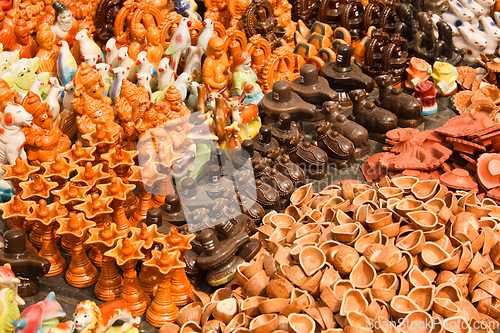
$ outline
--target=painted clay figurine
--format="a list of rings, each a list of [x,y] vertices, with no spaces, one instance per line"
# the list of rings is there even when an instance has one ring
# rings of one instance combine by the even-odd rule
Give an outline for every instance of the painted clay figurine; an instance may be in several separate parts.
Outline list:
[[[164,54],[171,57],[170,67],[176,72],[182,54],[191,44],[191,36],[189,30],[190,25],[191,27],[191,22],[188,18],[184,17],[180,20],[177,30],[172,36],[170,43]]]
[[[147,32],[142,23],[138,23],[132,26],[131,29],[132,38],[132,42],[128,48],[128,54],[130,58],[134,61],[136,61],[138,53],[143,50],[147,46],[146,37]],[[107,63],[111,64],[114,67],[118,66],[116,62],[117,58],[114,61],[110,59],[111,60],[106,59]],[[117,56],[118,58],[118,53]]]
[[[420,83],[419,82],[427,80],[430,76],[429,71],[429,63],[422,59],[413,56],[410,60],[409,66],[406,70],[407,74],[407,78],[405,82],[405,88],[410,91],[413,91],[416,84]]]
[[[30,28],[24,20],[21,19],[16,22],[16,24],[14,28],[14,32],[16,37],[16,42],[12,45],[11,50],[13,51],[18,50],[20,58],[32,58],[37,55],[38,50],[38,46],[30,35]]]
[[[10,264],[7,263],[0,267],[0,292],[2,296],[0,300],[0,333],[12,333],[14,329],[13,321],[19,318],[20,314],[18,306],[25,304],[24,300],[19,296],[17,290],[18,286],[21,282],[15,275],[11,268]]]
[[[468,22],[464,22],[458,29],[460,36],[453,39],[454,44],[457,48],[465,50],[464,61],[471,63],[475,63],[475,60],[480,57],[480,53],[487,47],[489,43],[487,39],[485,38],[475,29]]]
[[[2,43],[4,52],[5,51],[10,51],[12,46],[14,45],[15,40],[15,36],[13,28],[8,24],[5,21],[5,12],[2,10],[0,10],[0,42]]]
[[[36,39],[39,46],[39,49],[36,55],[40,60],[40,64],[38,68],[37,73],[46,72],[50,73],[50,76],[58,76],[57,70],[58,48],[53,42],[54,36],[53,32],[50,30],[50,26],[46,25],[47,26],[42,27],[37,30]]]
[[[458,88],[456,82],[457,77],[458,79],[458,73],[455,67],[449,63],[441,62],[436,61],[433,66],[433,70],[431,75],[439,95],[442,96],[449,96],[455,93]]]
[[[51,29],[54,33],[55,37],[55,42],[65,40],[71,47],[74,42],[74,38],[77,32],[78,26],[77,20],[74,18],[72,13],[69,8],[65,6],[62,2],[58,1],[54,1],[52,4],[55,14],[54,20],[52,24]]]
[[[222,39],[218,37],[214,37],[209,40],[206,52],[207,57],[203,65],[203,82],[214,92],[218,92],[227,86],[227,77],[229,65],[225,51],[227,47]]]
[[[140,322],[140,317],[133,317],[127,306],[127,303],[122,299],[117,299],[115,300],[109,301],[99,306],[89,300],[79,303],[73,315],[76,331],[78,333],[107,332],[138,333],[138,326]],[[112,325],[117,321],[121,321],[122,325],[116,327]]]
[[[157,69],[162,58],[164,50],[163,46],[161,44],[160,31],[157,27],[153,26],[149,28],[148,27],[146,36],[147,40],[147,45],[145,49],[147,52],[147,59],[151,62]]]
[[[251,103],[259,106],[261,101],[264,96],[262,90],[257,82],[257,77],[251,66],[251,57],[249,53],[245,51],[238,51],[233,58],[234,73],[233,74],[233,94],[236,96],[241,96],[244,91],[245,95],[244,103]]]
[[[22,312],[20,317],[12,322],[15,328],[14,333],[21,333],[49,331],[53,327],[58,326],[60,318],[64,318],[66,315],[61,306],[56,300],[54,292],[50,292],[44,300],[36,303],[28,307]]]
[[[72,81],[77,69],[77,64],[70,50],[67,42],[63,40],[56,43],[59,48],[59,55],[57,61],[57,73],[62,85],[65,86],[71,81]]]
[[[423,106],[422,111],[422,115],[428,115],[432,114],[436,112],[438,108],[436,101],[437,90],[434,85],[431,81],[426,80],[418,83],[415,87],[415,91],[412,95],[416,98],[419,99]]]

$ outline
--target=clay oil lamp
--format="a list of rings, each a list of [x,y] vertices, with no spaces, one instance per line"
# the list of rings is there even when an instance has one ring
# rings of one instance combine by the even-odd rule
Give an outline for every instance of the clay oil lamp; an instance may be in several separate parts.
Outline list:
[[[31,214],[30,207],[36,202],[34,201],[22,200],[19,195],[15,195],[11,200],[5,203],[0,204],[0,209],[2,212],[2,218],[7,221],[7,227],[10,229],[16,229],[21,231],[25,233],[30,228],[30,223],[26,219],[27,216]],[[34,248],[32,243],[26,240],[26,246],[29,248]],[[41,237],[37,237],[37,242],[39,248],[41,245]]]
[[[34,166],[29,165],[27,159],[22,159],[21,157],[17,157],[14,165],[3,165],[1,166],[5,173],[2,177],[2,179],[11,181],[15,189],[15,194],[20,194],[22,190],[20,186],[19,187],[20,182],[25,182],[29,180],[33,174],[39,171],[40,167]]]
[[[440,178],[441,183],[448,187],[456,189],[460,189],[468,191],[477,189],[477,184],[472,178],[467,170],[459,168],[455,168],[449,172],[442,174]]]
[[[45,276],[49,277],[57,275],[63,272],[66,267],[66,262],[56,245],[56,242],[54,236],[54,232],[56,221],[59,218],[65,217],[68,213],[65,207],[58,202],[55,202],[49,205],[47,203],[44,199],[41,199],[38,204],[33,204],[30,209],[32,211],[30,215],[25,218],[29,221],[39,221],[40,229],[43,232],[41,248],[39,255],[47,259],[52,263],[49,271]]]
[[[84,166],[86,162],[93,162],[95,159],[94,153],[97,147],[87,147],[83,148],[81,140],[77,140],[71,149],[61,154],[61,156],[68,159],[70,164],[75,164],[80,166]]]
[[[172,272],[171,287],[172,298],[176,306],[185,305],[193,301],[193,293],[194,289],[187,277],[184,269],[176,269]],[[191,250],[192,248],[191,244],[196,237],[194,234],[184,235],[180,234],[177,227],[172,226],[169,233],[164,238],[164,243],[169,252],[179,251],[180,255],[180,259],[182,259],[187,251]]]
[[[94,192],[96,185],[100,183],[111,175],[107,174],[109,173],[103,171],[103,164],[99,163],[94,166],[93,167],[91,162],[86,162],[84,167],[77,167],[77,175],[72,178],[72,181],[77,183],[81,182],[87,186],[92,186],[92,192]]]
[[[108,184],[103,184],[97,185],[97,187],[105,197],[109,197],[114,198],[110,206],[113,210],[113,215],[112,217],[114,222],[117,226],[117,230],[121,232],[124,231],[129,231],[130,225],[125,213],[125,210],[123,206],[129,192],[133,191],[136,186],[129,184],[125,184],[119,177],[113,176],[115,177],[111,177],[111,182]]]
[[[148,210],[151,205],[152,191],[158,183],[166,178],[167,176],[157,171],[157,165],[147,162],[140,166],[135,165],[131,167],[132,173],[128,178],[129,182],[135,183],[139,190],[139,203],[129,220],[130,226],[136,226],[141,221],[146,218]]]
[[[124,282],[121,297],[127,302],[127,306],[132,313],[133,316],[139,316],[143,314],[151,303],[150,299],[140,286],[135,268],[138,260],[142,260],[145,256],[141,251],[144,241],[140,240],[132,242],[130,238],[118,239],[116,246],[103,254],[105,255],[114,258],[123,271]]]
[[[97,124],[95,130],[89,133],[82,135],[82,138],[86,140],[89,144],[89,146],[96,148],[94,152],[94,156],[96,156],[96,161],[101,162],[105,161],[101,157],[101,155],[107,153],[111,146],[115,144],[115,139],[118,129],[114,132],[104,128],[103,124]]]
[[[50,268],[50,261],[40,256],[33,250],[26,248],[26,235],[20,230],[14,230],[7,230],[4,235],[5,241],[5,247],[0,250],[0,265],[10,264],[13,271],[22,283],[18,287],[18,292],[21,297],[35,296],[39,291],[39,281],[38,277],[47,274]]]
[[[161,327],[164,323],[174,322],[179,312],[179,310],[172,299],[171,290],[172,287],[171,282],[173,272],[177,270],[184,270],[185,264],[179,259],[180,255],[179,251],[170,251],[165,247],[161,252],[156,250],[152,250],[152,258],[143,264],[147,266],[156,268],[161,276],[158,287],[158,291],[155,298],[149,307],[146,313],[146,320],[152,325],[156,327]]]
[[[22,189],[21,198],[24,199],[38,199],[42,198],[44,199],[48,199],[52,190],[58,186],[58,183],[54,182],[47,181],[42,175],[36,174],[31,181],[22,182],[19,184]]]
[[[66,271],[66,282],[70,285],[77,288],[85,288],[94,284],[98,278],[98,272],[95,266],[89,260],[85,251],[83,242],[87,232],[90,228],[95,227],[95,223],[86,219],[83,212],[79,212],[71,211],[68,218],[58,218],[59,228],[56,230],[57,234],[70,236],[72,259]]]
[[[42,166],[43,166],[45,170],[43,176],[57,182],[59,184],[58,188],[62,188],[66,182],[70,177],[71,173],[76,170],[76,164],[69,163],[63,158],[59,155],[57,155],[54,161],[50,162],[42,162]]]
[[[138,151],[127,151],[122,149],[121,145],[117,145],[116,147],[112,149],[107,153],[101,155],[101,158],[107,162],[109,168],[115,172],[118,177],[126,184],[130,183],[129,182],[127,175],[129,173],[130,167],[135,164],[134,159],[138,154]],[[138,207],[138,202],[137,198],[134,193],[131,191],[127,193],[127,198],[124,204],[126,215],[128,218],[132,215],[134,210]]]
[[[157,225],[155,224],[148,225],[145,223],[141,223],[139,228],[133,227],[129,228],[132,234],[131,241],[133,242],[139,240],[145,241],[141,250],[145,256],[144,262],[151,259],[151,252],[156,242],[157,243],[161,243],[163,239],[164,235],[157,232]],[[156,295],[158,280],[157,272],[153,268],[142,265],[139,275],[139,283],[143,291],[151,297]]]
[[[96,192],[86,196],[85,202],[74,206],[74,209],[85,213],[86,218],[91,220],[95,222],[98,228],[102,228],[105,222],[111,219],[110,216],[113,212],[109,205],[110,205],[113,199],[111,197],[107,197],[101,194],[100,195]],[[103,258],[102,253],[97,246],[92,246],[89,253],[89,257],[92,263],[97,267],[101,267]]]
[[[122,284],[123,280],[116,267],[115,259],[109,256],[103,255],[101,263],[102,263],[100,274],[94,289],[95,294],[97,298],[103,301],[109,301],[120,297],[122,290]],[[116,229],[116,224],[106,221],[102,227],[93,228],[89,229],[90,236],[86,241],[87,244],[91,244],[96,246],[100,253],[104,253],[114,247],[115,247],[119,239],[126,237],[126,233],[119,233]]]

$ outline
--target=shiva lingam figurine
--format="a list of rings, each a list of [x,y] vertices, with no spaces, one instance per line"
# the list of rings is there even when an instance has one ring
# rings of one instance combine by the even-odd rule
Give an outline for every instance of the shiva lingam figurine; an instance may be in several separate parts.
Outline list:
[[[293,92],[291,86],[287,81],[280,80],[275,82],[272,87],[272,91],[265,95],[262,101],[262,109],[270,118],[277,120],[282,112],[288,112],[291,116],[293,120],[309,119],[315,116],[316,112],[316,107],[312,104],[304,102],[297,93]]]
[[[58,218],[59,227],[56,231],[57,234],[62,235],[69,235],[72,246],[72,256],[71,261],[66,271],[65,277],[68,284],[77,288],[85,288],[91,286],[97,282],[99,274],[96,268],[89,260],[83,246],[84,239],[89,229],[97,225],[93,222],[85,219],[83,212],[79,212],[71,211],[68,218]]]
[[[178,191],[182,206],[184,211],[192,211],[197,208],[210,207],[211,203],[211,199],[207,195],[205,190],[197,184],[195,180],[189,177],[186,177],[181,181],[180,188]]]
[[[105,255],[114,258],[119,266],[122,268],[124,280],[121,296],[127,303],[127,305],[133,316],[139,316],[144,313],[151,303],[149,296],[147,296],[140,286],[135,268],[138,260],[142,260],[145,256],[141,251],[144,241],[141,240],[133,241],[129,238],[118,239],[116,246],[103,254]]]
[[[148,224],[141,222],[138,228],[134,227],[129,228],[132,235],[131,241],[141,240],[145,242],[141,250],[144,253],[145,257],[144,261],[151,259],[151,251],[157,243],[160,243],[164,235],[157,232],[157,224]],[[158,280],[155,270],[149,268],[141,265],[141,270],[138,277],[141,288],[148,296],[153,297],[156,295]]]
[[[183,211],[179,195],[176,193],[172,193],[165,196],[165,201],[161,208],[162,208],[162,220],[171,224],[178,227],[184,225],[186,222],[186,218]]]
[[[94,289],[95,294],[97,298],[103,301],[109,301],[120,297],[122,290],[123,279],[118,272],[114,258],[106,255],[102,255],[101,266],[101,271]],[[91,244],[96,247],[101,254],[106,252],[115,247],[119,239],[126,237],[126,233],[121,233],[116,230],[116,224],[106,221],[103,226],[89,229],[90,237],[84,242],[87,244]]]
[[[448,63],[436,61],[433,65],[433,70],[431,76],[433,79],[439,96],[451,96],[457,91],[458,87],[456,83],[456,79],[458,78],[458,73],[456,68],[452,65]]]
[[[26,137],[26,143],[25,148],[28,160],[33,165],[38,165],[43,162],[49,162],[54,161],[56,156],[70,149],[72,143],[67,136],[63,134],[57,125],[54,126],[52,114],[50,111],[50,106],[46,103],[42,102],[40,96],[31,91],[29,91],[23,101],[23,106],[29,113],[33,115],[33,126],[22,128]]]
[[[254,149],[254,145],[252,140],[243,140],[241,144],[241,149],[235,152],[232,157],[232,163],[235,169],[235,170],[246,169],[250,169],[255,161],[261,157],[260,153]]]
[[[5,203],[0,204],[0,211],[2,211],[2,217],[7,223],[7,229],[13,229],[22,231],[26,235],[25,233],[32,228],[33,224],[26,220],[26,217],[31,214],[30,208],[36,202],[34,201],[22,200],[19,195],[14,195],[11,200]],[[34,246],[26,238],[26,246],[34,250]],[[38,241],[39,248],[41,245],[41,237],[39,236]]]
[[[424,60],[413,56],[410,60],[409,66],[406,70],[407,74],[407,78],[405,82],[405,88],[410,91],[413,91],[415,87],[419,82],[427,80],[430,77],[429,70],[430,65]]]
[[[234,279],[237,266],[245,262],[244,260],[237,256],[235,254],[240,245],[250,240],[246,233],[239,233],[234,237],[220,241],[218,239],[215,233],[212,229],[205,229],[197,236],[203,248],[203,252],[197,257],[197,262],[201,269],[207,270],[207,280],[210,285],[217,286],[224,284]]]
[[[66,216],[68,212],[65,207],[58,202],[55,202],[49,205],[47,203],[44,199],[41,199],[38,204],[31,205],[32,213],[25,218],[29,221],[37,221],[43,234],[41,248],[39,255],[49,260],[51,265],[49,271],[45,276],[49,277],[57,275],[63,272],[66,267],[66,262],[56,245],[54,229],[57,219]]]
[[[10,264],[12,270],[20,281],[18,288],[19,295],[23,297],[33,296],[38,294],[40,288],[38,276],[42,276],[48,273],[50,268],[50,261],[38,255],[38,253],[31,248],[26,248],[26,235],[22,230],[8,230],[4,233],[5,245],[4,249],[0,249],[0,265]]]
[[[355,145],[355,157],[359,158],[369,153],[371,149],[369,141],[369,132],[362,126],[353,121],[350,120],[344,115],[339,112],[341,107],[339,102],[334,101],[330,101],[323,104],[323,110],[326,114],[326,120],[330,125],[330,129],[337,132],[350,140]]]
[[[434,113],[437,111],[438,107],[436,100],[437,91],[434,85],[431,81],[426,80],[424,81],[420,81],[415,87],[415,91],[412,95],[416,98],[421,102],[423,107],[422,112],[423,115],[429,115]]]
[[[153,250],[151,259],[143,263],[145,266],[155,268],[161,277],[158,286],[158,291],[155,298],[147,310],[146,315],[146,320],[152,325],[156,327],[160,327],[167,323],[174,322],[177,317],[179,310],[173,301],[171,291],[173,286],[171,281],[175,272],[179,270],[184,271],[185,265],[180,259],[180,252],[176,250],[170,252],[168,248],[165,248],[161,251]]]
[[[337,50],[337,54],[336,61],[325,64],[321,69],[320,74],[328,80],[330,87],[339,93],[339,101],[343,106],[347,106],[351,104],[348,94],[351,90],[359,89],[363,89],[369,93],[374,89],[374,82],[372,78],[367,75],[362,73],[360,68],[351,64],[351,49],[348,45],[340,44]]]

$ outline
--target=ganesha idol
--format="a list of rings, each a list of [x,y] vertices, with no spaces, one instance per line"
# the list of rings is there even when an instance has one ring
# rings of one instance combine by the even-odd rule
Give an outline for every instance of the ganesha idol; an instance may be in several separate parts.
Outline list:
[[[51,162],[55,160],[56,156],[70,149],[71,142],[66,135],[62,133],[58,126],[53,124],[53,117],[50,110],[50,106],[46,103],[42,102],[40,97],[30,90],[22,102],[24,109],[33,116],[33,123],[31,127],[26,127],[23,129],[26,139],[25,149],[29,163],[32,165],[39,165],[43,162]]]

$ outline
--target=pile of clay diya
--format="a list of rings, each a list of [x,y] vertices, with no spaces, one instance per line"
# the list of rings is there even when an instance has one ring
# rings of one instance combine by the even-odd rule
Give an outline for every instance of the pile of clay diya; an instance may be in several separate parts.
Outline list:
[[[467,114],[453,117],[444,125],[434,130],[427,130],[421,131],[410,128],[400,128],[387,132],[386,139],[388,146],[384,147],[385,151],[374,155],[368,158],[361,168],[365,177],[369,181],[377,181],[386,174],[390,177],[405,176],[412,176],[422,180],[438,179],[444,185],[455,190],[475,191],[496,200],[500,200],[500,141],[500,125],[496,125],[485,113],[478,113],[473,115]]]
[[[176,321],[163,327],[163,332],[203,332],[213,329],[222,332],[292,332],[297,333],[332,332],[412,332],[413,323],[419,323],[420,332],[490,332],[497,327],[500,316],[500,248],[497,222],[500,217],[500,206],[490,199],[479,200],[474,191],[449,191],[436,179],[423,180],[410,176],[401,176],[391,179],[385,175],[378,183],[370,185],[347,181],[330,186],[315,194],[311,183],[300,187],[291,195],[291,203],[282,214],[272,211],[265,216],[256,236],[264,246],[253,260],[238,266],[234,280],[211,295],[195,291],[195,302],[181,309]],[[459,331],[447,327],[466,327]]]

